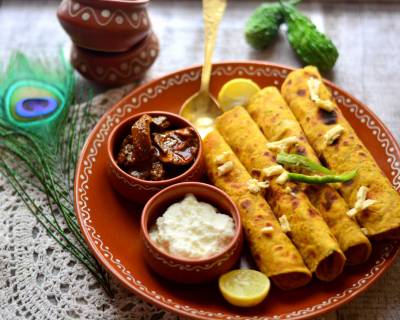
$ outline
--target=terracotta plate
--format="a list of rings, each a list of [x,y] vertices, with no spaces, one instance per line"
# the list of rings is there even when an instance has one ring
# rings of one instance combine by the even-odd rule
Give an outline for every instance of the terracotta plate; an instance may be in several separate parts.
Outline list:
[[[367,263],[359,267],[349,268],[333,283],[323,283],[316,280],[306,287],[285,293],[274,287],[269,297],[260,306],[246,310],[230,306],[222,299],[215,284],[200,286],[187,286],[172,284],[160,278],[149,270],[142,258],[138,241],[141,207],[130,204],[122,200],[112,189],[106,178],[106,142],[111,129],[119,122],[136,112],[150,110],[162,110],[177,112],[184,101],[198,89],[200,84],[200,67],[193,67],[167,75],[138,88],[105,114],[94,129],[87,141],[78,164],[75,185],[76,213],[88,244],[99,261],[128,288],[144,299],[160,307],[191,318],[202,319],[300,319],[307,319],[332,310],[353,299],[371,285],[387,270],[394,260],[399,248],[399,242],[375,243],[373,255]],[[377,161],[396,189],[400,190],[400,158],[399,147],[388,130],[376,116],[363,104],[340,88],[331,83],[327,82],[344,114]],[[269,85],[280,86],[291,68],[259,62],[228,62],[214,65],[211,89],[214,96],[225,82],[236,77],[250,77],[262,87]]]

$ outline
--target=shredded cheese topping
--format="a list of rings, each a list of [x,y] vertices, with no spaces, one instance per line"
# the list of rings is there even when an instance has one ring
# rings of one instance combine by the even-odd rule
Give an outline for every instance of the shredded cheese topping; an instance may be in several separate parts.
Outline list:
[[[291,136],[280,140],[279,141],[271,142],[267,143],[266,145],[269,150],[276,152],[287,152],[288,148],[293,145],[298,143],[299,142],[299,138],[295,136]]]
[[[234,166],[232,161],[228,161],[217,167],[217,174],[218,176],[222,176],[226,174],[232,170]]]
[[[216,159],[215,159],[217,164],[219,165],[224,164],[227,160],[227,158],[229,154],[230,153],[226,151],[216,157]]]
[[[274,166],[267,167],[262,170],[263,174],[267,177],[269,177],[281,174],[282,173],[285,171],[283,167],[280,165],[272,165]]]
[[[267,181],[263,182],[261,182],[256,179],[251,179],[247,181],[247,185],[248,189],[251,193],[257,193],[261,191],[261,189],[264,189],[269,187],[269,183]]]
[[[348,212],[347,210],[347,215],[351,218],[355,217],[356,215],[359,211],[354,208],[350,209]]]
[[[263,227],[261,230],[261,233],[265,235],[270,235],[272,234],[274,230],[272,226],[265,226],[267,227]]]
[[[332,144],[341,136],[344,131],[344,127],[339,124],[338,124],[327,131],[324,135],[325,144],[327,145],[331,145]]]
[[[281,226],[283,232],[286,233],[291,231],[290,225],[288,220],[286,216],[287,215],[281,215],[283,216],[279,217],[279,222]]]
[[[280,184],[281,185],[282,185],[288,181],[289,177],[288,173],[289,172],[285,171],[284,172],[280,174],[278,178],[276,179],[276,183]]]
[[[369,233],[368,234],[368,229],[366,228],[361,228],[362,233],[367,236]]]
[[[354,217],[360,212],[366,209],[375,203],[376,203],[376,200],[370,199],[366,199],[368,190],[369,189],[365,186],[361,186],[357,192],[357,199],[354,205],[354,207],[347,212],[348,216],[353,217]]]
[[[310,77],[307,82],[310,94],[310,97],[313,102],[317,104],[318,107],[327,111],[330,112],[334,111],[335,107],[334,103],[332,101],[328,100],[324,100],[319,97],[319,89],[321,82],[321,81],[313,77]]]

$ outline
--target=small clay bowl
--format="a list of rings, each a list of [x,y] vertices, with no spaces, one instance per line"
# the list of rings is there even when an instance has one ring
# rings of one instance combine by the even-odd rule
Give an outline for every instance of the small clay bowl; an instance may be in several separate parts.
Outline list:
[[[63,0],[57,11],[58,18],[63,28],[69,35],[74,43],[79,46],[88,49],[106,52],[123,52],[127,51],[147,36],[151,29],[151,25],[146,8],[148,4],[149,0]]]
[[[82,76],[98,84],[108,86],[116,86],[128,84],[142,78],[157,58],[159,51],[159,43],[155,33],[150,33],[147,37],[129,51],[122,53],[105,53],[93,51],[81,48],[73,44],[71,55],[71,63]]]
[[[222,274],[232,269],[240,257],[243,244],[243,234],[241,221],[239,212],[236,206],[227,194],[221,190],[211,185],[198,182],[187,182],[173,185],[161,191],[151,198],[143,209],[140,229],[143,255],[148,265],[157,273],[165,278],[176,282],[193,284],[198,283],[207,282],[215,279]],[[229,245],[219,253],[208,258],[195,260],[182,258],[173,256],[158,248],[150,238],[149,234],[149,230],[159,216],[163,214],[169,206],[182,200],[187,193],[193,193],[198,200],[206,202],[217,208],[219,212],[232,216],[235,223],[236,229],[234,237]]]
[[[191,181],[199,181],[203,176],[205,171],[203,150],[201,138],[196,129],[195,130],[199,143],[199,149],[196,157],[192,165],[185,171],[179,175],[169,179],[158,181],[150,181],[136,178],[127,173],[119,167],[116,160],[119,149],[124,138],[130,133],[131,127],[142,115],[147,114],[151,116],[157,116],[162,115],[167,116],[173,127],[180,128],[191,126],[190,127],[194,128],[191,123],[176,114],[160,111],[154,111],[150,112],[144,112],[135,114],[117,125],[109,135],[107,143],[107,154],[108,160],[107,171],[112,187],[123,196],[130,201],[142,204],[146,203],[154,194],[167,187],[180,182]]]

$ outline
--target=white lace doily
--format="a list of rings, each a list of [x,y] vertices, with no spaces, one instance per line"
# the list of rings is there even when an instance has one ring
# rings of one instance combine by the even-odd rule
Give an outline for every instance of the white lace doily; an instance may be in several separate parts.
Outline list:
[[[44,320],[79,319],[177,319],[177,316],[165,312],[141,300],[121,286],[116,280],[110,279],[115,295],[114,299],[109,298],[91,275],[70,253],[63,251],[59,245],[51,238],[47,234],[44,228],[40,225],[7,183],[5,177],[0,175],[0,320],[36,319]],[[112,90],[94,98],[94,109],[100,114],[120,100],[133,86]],[[40,193],[33,196],[40,202]]]

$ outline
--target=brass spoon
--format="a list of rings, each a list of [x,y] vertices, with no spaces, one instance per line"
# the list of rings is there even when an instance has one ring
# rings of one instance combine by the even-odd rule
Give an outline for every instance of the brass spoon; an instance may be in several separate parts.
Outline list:
[[[202,69],[200,90],[188,99],[184,103],[180,111],[180,115],[190,121],[199,132],[202,138],[210,131],[214,128],[215,118],[222,113],[215,98],[209,93],[209,87],[212,65],[212,57],[217,34],[218,27],[226,8],[227,0],[203,0],[204,37],[205,38],[204,57],[204,64]]]

